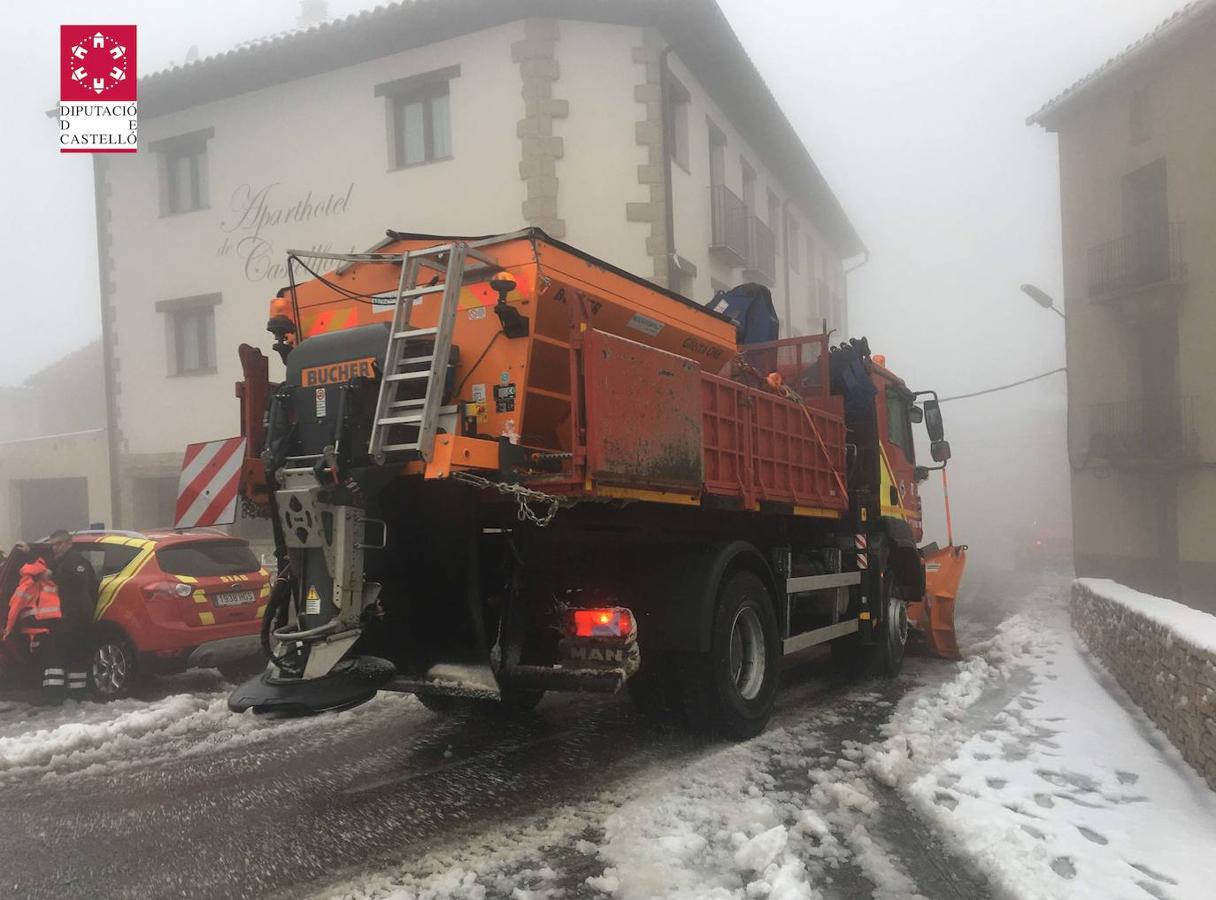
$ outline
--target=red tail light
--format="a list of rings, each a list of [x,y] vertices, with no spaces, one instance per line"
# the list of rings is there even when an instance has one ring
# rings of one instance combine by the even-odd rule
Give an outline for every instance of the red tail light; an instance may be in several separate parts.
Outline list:
[[[577,609],[571,611],[568,626],[570,633],[577,637],[628,637],[635,632],[635,622],[630,610],[620,607]]]

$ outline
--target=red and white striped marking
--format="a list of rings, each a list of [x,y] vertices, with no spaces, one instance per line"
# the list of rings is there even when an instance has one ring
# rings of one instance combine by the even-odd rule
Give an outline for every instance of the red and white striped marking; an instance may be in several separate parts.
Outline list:
[[[235,520],[240,473],[245,457],[246,438],[241,437],[187,445],[180,476],[175,515],[175,529],[230,524]]]
[[[856,564],[859,571],[868,568],[868,539],[866,535],[862,534],[855,534]]]

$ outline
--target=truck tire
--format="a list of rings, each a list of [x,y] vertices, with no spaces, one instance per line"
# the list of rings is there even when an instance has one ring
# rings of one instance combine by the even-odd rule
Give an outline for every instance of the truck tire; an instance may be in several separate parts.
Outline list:
[[[688,654],[678,674],[682,712],[689,726],[695,730],[741,739],[753,738],[764,729],[773,711],[778,683],[780,644],[771,594],[761,578],[751,571],[739,571],[728,577],[719,592],[713,623],[710,650],[706,653]]]
[[[866,646],[861,643],[860,634],[853,634],[830,642],[833,661],[846,675],[861,677],[878,676],[893,678],[900,674],[909,633],[906,601],[903,596],[892,566],[888,565],[883,574],[882,587],[881,617],[877,625],[874,644]]]

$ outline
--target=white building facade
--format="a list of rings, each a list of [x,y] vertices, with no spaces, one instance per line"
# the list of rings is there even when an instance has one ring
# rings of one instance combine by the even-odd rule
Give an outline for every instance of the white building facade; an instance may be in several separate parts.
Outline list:
[[[713,2],[646,3],[417,0],[263,41],[140,81],[142,151],[128,158],[97,158],[96,179],[113,500],[118,523],[128,528],[168,525],[183,445],[236,433],[239,418],[232,386],[240,377],[237,349],[242,342],[270,349],[265,324],[269,299],[286,283],[286,249],[364,250],[392,230],[473,236],[536,226],[614,264],[705,303],[718,290],[748,280],[769,284],[787,335],[847,330],[844,261],[864,251],[855,231]]]

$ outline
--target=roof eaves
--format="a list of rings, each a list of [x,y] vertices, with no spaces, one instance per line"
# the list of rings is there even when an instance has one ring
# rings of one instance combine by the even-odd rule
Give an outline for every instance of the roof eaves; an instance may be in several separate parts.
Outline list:
[[[334,20],[257,39],[188,64],[166,68],[139,79],[141,114],[149,118],[376,58],[462,34],[538,15],[657,27],[711,93],[731,95],[735,112],[748,120],[737,125],[765,126],[774,139],[768,150],[776,155],[782,179],[800,182],[790,190],[801,195],[813,220],[823,225],[845,258],[864,252],[864,244],[823,175],[714,0],[495,0],[400,0]],[[722,58],[706,61],[706,39],[723,51]],[[408,33],[409,41],[400,41],[402,28]]]
[[[1216,0],[1192,0],[1158,25],[1150,32],[1128,46],[1100,66],[1059,93],[1026,119],[1026,125],[1040,125],[1049,130],[1056,126],[1065,112],[1081,97],[1106,82],[1111,77],[1148,58],[1151,54],[1159,52],[1190,33],[1190,29],[1197,26],[1210,14],[1216,13]]]

